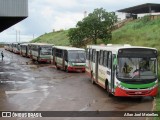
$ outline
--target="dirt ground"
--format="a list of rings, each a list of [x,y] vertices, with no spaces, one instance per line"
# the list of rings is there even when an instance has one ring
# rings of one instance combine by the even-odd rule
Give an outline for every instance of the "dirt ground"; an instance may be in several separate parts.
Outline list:
[[[84,73],[67,73],[60,70],[56,70],[54,66],[49,64],[41,64],[33,63],[29,58],[25,58],[10,52],[6,51],[1,48],[0,51],[4,50],[4,56],[5,56],[3,61],[0,60],[0,111],[114,111],[131,111],[148,111],[152,110],[152,106],[153,100],[151,97],[143,97],[142,99],[136,98],[111,97],[108,97],[105,90],[97,85],[91,84],[90,78]],[[34,120],[32,119],[41,120],[98,120],[96,119],[103,120],[110,120],[114,119],[121,120],[119,119],[126,120],[144,120],[147,118],[141,117],[124,117],[126,118],[111,117],[113,118],[107,117],[96,118],[78,117],[79,118],[63,117],[60,118],[58,117],[46,118],[0,118],[0,120],[13,120]]]

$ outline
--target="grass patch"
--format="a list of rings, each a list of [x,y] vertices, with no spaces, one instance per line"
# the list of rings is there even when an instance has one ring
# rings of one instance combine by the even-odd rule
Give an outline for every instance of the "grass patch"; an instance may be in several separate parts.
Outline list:
[[[62,45],[66,46],[70,45],[69,40],[67,36],[68,32],[68,30],[62,30],[62,31],[47,33],[46,33],[43,35],[42,35],[39,37],[31,41],[33,42],[48,43],[56,45]]]

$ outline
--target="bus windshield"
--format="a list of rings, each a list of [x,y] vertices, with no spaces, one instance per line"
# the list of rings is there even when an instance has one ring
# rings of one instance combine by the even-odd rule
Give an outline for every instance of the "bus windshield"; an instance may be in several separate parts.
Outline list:
[[[117,77],[123,79],[153,79],[157,78],[157,59],[155,58],[126,58],[120,57],[122,58],[118,58],[117,73]]]
[[[85,61],[85,51],[79,50],[71,50],[69,51],[68,52],[68,61],[73,62],[80,63],[84,63]]]
[[[51,55],[51,47],[41,47],[41,55]]]

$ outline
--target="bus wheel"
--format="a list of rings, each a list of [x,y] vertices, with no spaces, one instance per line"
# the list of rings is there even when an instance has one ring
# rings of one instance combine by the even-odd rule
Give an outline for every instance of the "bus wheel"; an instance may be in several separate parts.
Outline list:
[[[92,84],[95,84],[94,77],[93,79],[93,74],[91,72],[91,80]]]
[[[56,63],[56,67],[58,71],[60,69],[57,65]]]
[[[107,94],[109,97],[112,97],[112,95],[109,90],[109,86],[107,82],[106,86]]]
[[[69,72],[67,66],[65,66],[65,70],[68,74]]]

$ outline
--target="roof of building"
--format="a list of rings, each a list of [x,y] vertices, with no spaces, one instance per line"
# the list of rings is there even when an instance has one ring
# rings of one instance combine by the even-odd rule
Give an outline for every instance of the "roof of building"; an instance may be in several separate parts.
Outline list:
[[[136,14],[149,13],[156,12],[160,12],[160,4],[150,3],[146,3],[144,4],[143,4],[131,7],[118,10],[117,9],[118,12],[131,13]]]
[[[0,0],[0,32],[1,32],[10,27],[23,20],[28,17],[28,0]]]

